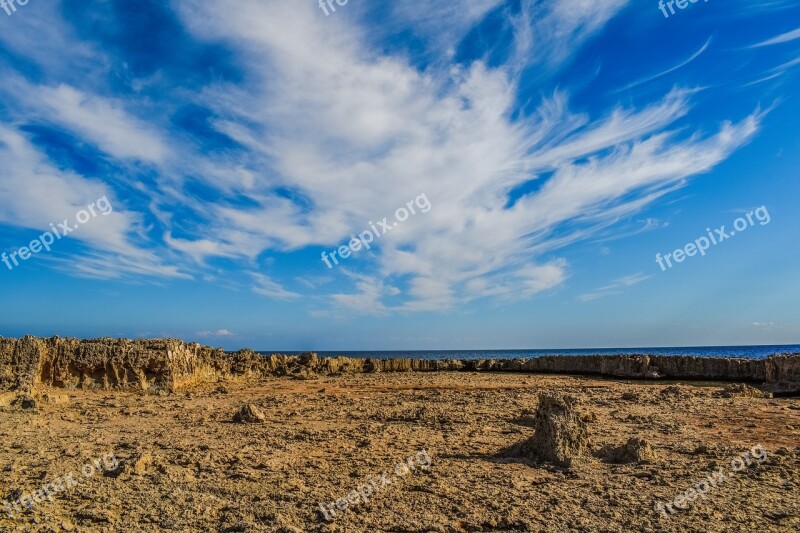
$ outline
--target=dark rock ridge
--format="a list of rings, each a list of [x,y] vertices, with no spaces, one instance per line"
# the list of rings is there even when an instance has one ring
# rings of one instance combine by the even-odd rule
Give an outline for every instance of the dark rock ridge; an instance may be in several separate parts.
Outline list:
[[[293,375],[300,377],[316,374],[411,371],[492,371],[575,374],[637,379],[671,379],[712,380],[761,383],[771,390],[800,391],[800,354],[782,354],[759,360],[735,358],[645,355],[549,356],[526,359],[494,360],[449,360],[322,358],[313,353],[296,356],[277,354],[265,356],[248,349],[232,352],[175,339],[133,340],[104,338],[87,340],[53,337],[48,339],[27,336],[20,339],[0,338],[0,390],[29,392],[40,385],[62,388],[93,388],[179,391],[204,383],[210,383],[237,377],[259,377]]]

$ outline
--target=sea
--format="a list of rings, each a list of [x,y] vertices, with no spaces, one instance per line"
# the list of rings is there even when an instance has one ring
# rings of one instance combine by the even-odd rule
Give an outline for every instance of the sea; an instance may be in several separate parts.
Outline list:
[[[505,359],[532,358],[553,355],[571,356],[588,355],[640,354],[657,355],[684,355],[704,357],[722,357],[760,359],[774,354],[791,353],[800,353],[800,345],[753,345],[749,346],[712,346],[690,347],[651,347],[629,348],[553,349],[480,350],[427,350],[405,351],[321,351],[315,352],[321,357],[329,357],[344,356],[354,358],[387,359],[402,358],[436,360],[449,359],[473,360],[478,359]],[[259,352],[267,355],[272,353],[299,354],[304,352],[276,352]]]

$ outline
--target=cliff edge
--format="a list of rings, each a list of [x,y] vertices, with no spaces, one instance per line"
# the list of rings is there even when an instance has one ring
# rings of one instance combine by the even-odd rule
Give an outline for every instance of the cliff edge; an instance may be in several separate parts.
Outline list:
[[[199,384],[216,382],[237,377],[260,378],[289,375],[304,377],[322,374],[415,371],[482,371],[577,374],[636,379],[678,379],[730,381],[760,383],[775,391],[800,391],[800,354],[785,354],[757,360],[739,358],[641,355],[547,356],[526,359],[450,360],[319,358],[314,352],[297,356],[278,354],[266,356],[247,349],[233,352],[175,339],[132,340],[107,338],[83,340],[68,338],[40,338],[27,336],[19,339],[0,337],[0,390],[30,393],[40,386],[73,389],[125,389],[174,392],[189,389]]]

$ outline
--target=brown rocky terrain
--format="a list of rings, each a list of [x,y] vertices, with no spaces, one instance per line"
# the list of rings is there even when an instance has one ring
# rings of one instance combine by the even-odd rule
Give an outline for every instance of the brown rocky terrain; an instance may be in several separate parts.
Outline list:
[[[73,474],[77,484],[65,483],[48,498],[44,491],[29,510],[18,505],[12,518],[0,505],[0,531],[359,531],[791,531],[800,529],[800,400],[793,396],[772,398],[761,390],[766,382],[789,391],[797,381],[797,355],[762,361],[669,361],[647,356],[574,360],[574,375],[558,375],[563,361],[425,362],[318,359],[314,355],[262,357],[247,351],[230,354],[178,341],[128,341],[25,338],[0,340],[0,461],[0,498],[12,504]],[[721,467],[724,482],[700,484]],[[419,462],[423,450],[430,464]]]
[[[0,338],[0,390],[32,391],[42,385],[62,388],[162,390],[175,392],[222,380],[240,378],[374,372],[419,371],[481,371],[577,374],[645,379],[686,379],[743,381],[761,383],[770,390],[797,392],[800,388],[800,354],[777,355],[761,360],[715,357],[635,355],[573,356],[548,356],[526,359],[488,360],[446,360],[319,358],[313,353],[296,356],[276,354],[266,357],[251,350],[231,352],[173,339],[135,340],[105,338],[89,340],[56,337],[45,339],[27,336],[21,339]]]

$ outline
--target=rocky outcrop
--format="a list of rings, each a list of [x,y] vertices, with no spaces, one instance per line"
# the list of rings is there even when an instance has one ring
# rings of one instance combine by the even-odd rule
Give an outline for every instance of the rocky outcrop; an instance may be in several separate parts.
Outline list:
[[[263,355],[248,349],[232,352],[175,339],[133,340],[107,338],[87,340],[54,337],[46,339],[27,336],[20,339],[0,338],[0,390],[30,392],[39,385],[63,388],[163,390],[176,391],[191,388],[199,384],[240,377],[295,376],[299,378],[322,374],[377,372],[480,371],[580,374],[637,379],[688,379],[733,381],[765,384],[774,389],[800,390],[800,354],[777,355],[761,360],[716,357],[712,358],[680,356],[624,355],[582,356],[548,356],[526,359],[492,360],[451,360],[321,358],[312,352],[298,356],[279,354]]]
[[[771,389],[779,392],[785,390],[793,390],[797,391],[800,387],[800,354],[783,354],[770,357],[764,361],[765,369],[765,382],[771,385]]]
[[[559,356],[546,356],[528,359],[504,360],[494,360],[483,363],[487,368],[478,368],[489,370],[522,371],[542,373],[560,373],[583,374],[633,378],[661,378],[741,380],[764,382],[766,373],[763,360],[732,358],[716,358],[684,356],[658,356],[641,354],[637,355]]]
[[[589,440],[586,425],[575,408],[578,399],[571,396],[553,392],[540,394],[538,407],[534,419],[534,433],[532,437],[518,446],[516,451],[516,455],[539,461],[545,461],[568,467],[585,455],[589,445]]]

